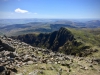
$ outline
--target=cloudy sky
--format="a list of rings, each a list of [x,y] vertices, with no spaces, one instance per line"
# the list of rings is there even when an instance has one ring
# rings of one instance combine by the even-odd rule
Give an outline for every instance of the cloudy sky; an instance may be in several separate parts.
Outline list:
[[[12,19],[19,18],[54,18],[69,19],[81,19],[79,18],[83,19],[85,18],[89,19],[98,18],[100,19],[100,0],[0,0],[0,19],[5,18],[14,18]]]

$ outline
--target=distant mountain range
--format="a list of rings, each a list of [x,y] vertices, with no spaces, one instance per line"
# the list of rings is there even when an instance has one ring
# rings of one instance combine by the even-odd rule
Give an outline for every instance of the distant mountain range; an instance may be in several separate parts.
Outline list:
[[[35,19],[33,20],[27,20],[25,21],[24,19],[24,22],[25,24],[22,24],[19,22],[16,24],[9,25],[3,26],[0,27],[0,32],[7,35],[16,35],[29,33],[38,32],[38,33],[43,32],[51,32],[57,30],[58,30],[62,27],[73,28],[99,28],[100,26],[100,20],[93,20],[85,22],[70,21],[68,20],[55,20],[57,19],[53,20],[47,19],[48,20],[42,19],[43,20]],[[26,22],[28,22],[30,23],[25,23]],[[28,21],[33,21],[31,22]],[[22,19],[21,21],[23,21]],[[15,24],[16,22],[17,22],[16,20]]]
[[[95,28],[96,28],[100,27],[100,20],[94,20],[86,22],[86,27]]]
[[[9,25],[18,24],[24,24],[32,22],[52,22],[57,20],[55,19],[39,19],[33,18],[35,19],[0,19],[0,27]]]

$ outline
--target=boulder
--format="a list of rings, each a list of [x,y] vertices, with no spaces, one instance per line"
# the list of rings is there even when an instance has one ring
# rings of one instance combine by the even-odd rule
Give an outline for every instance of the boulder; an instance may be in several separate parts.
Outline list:
[[[31,72],[27,75],[37,75],[38,71],[37,69],[36,71]]]
[[[27,64],[29,65],[33,64],[33,61],[28,61]]]

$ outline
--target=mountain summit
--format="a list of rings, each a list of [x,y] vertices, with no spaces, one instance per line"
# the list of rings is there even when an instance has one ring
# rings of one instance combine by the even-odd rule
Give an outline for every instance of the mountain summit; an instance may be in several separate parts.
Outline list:
[[[84,45],[82,42],[77,42],[74,36],[71,32],[71,31],[65,28],[61,27],[58,31],[55,31],[51,33],[44,33],[46,34],[40,33],[39,35],[31,34],[22,35],[16,36],[12,36],[13,39],[17,39],[24,42],[36,47],[40,47],[50,49],[53,51],[57,51],[70,55],[68,54],[82,56],[86,56],[90,54],[96,50],[91,49],[91,47],[89,46]]]

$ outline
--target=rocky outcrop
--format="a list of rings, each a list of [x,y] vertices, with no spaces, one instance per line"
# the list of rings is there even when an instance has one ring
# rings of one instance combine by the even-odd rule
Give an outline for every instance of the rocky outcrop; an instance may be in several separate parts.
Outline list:
[[[63,46],[66,42],[71,41],[75,40],[74,39],[74,37],[70,31],[65,28],[62,27],[62,29],[61,27],[59,31],[55,31],[51,33],[47,34],[40,33],[38,36],[36,36],[32,34],[20,35],[16,37],[12,37],[13,39],[17,39],[32,45],[34,46],[41,47],[45,47],[49,49],[52,49],[54,51],[58,51],[59,47]]]
[[[58,75],[64,73],[62,72],[66,72],[69,71],[68,72],[70,75],[73,67],[76,69],[78,65],[78,70],[83,71],[83,70],[86,71],[90,71],[91,69],[95,69],[95,72],[98,73],[99,73],[99,66],[98,68],[99,63],[99,59],[91,58],[78,57],[65,55],[65,54],[57,52],[54,52],[50,50],[37,47],[34,47],[30,45],[25,43],[18,40],[14,40],[10,38],[6,37],[7,38],[3,37],[0,37],[0,48],[3,47],[2,49],[2,51],[0,51],[0,75],[36,75],[34,74],[38,75],[40,72],[40,74],[44,74],[44,71],[50,70],[50,72],[56,72],[56,70]],[[22,68],[21,71],[18,71],[18,69],[23,67],[24,66],[32,66],[32,69],[33,71],[32,71],[27,74],[26,72],[28,72],[27,70],[31,68],[31,67],[30,67],[23,72]],[[2,44],[3,43],[4,43],[10,46],[15,49],[15,51],[7,50],[7,49],[5,50]],[[58,67],[60,64],[61,68],[57,68],[54,66],[57,65],[57,67]],[[44,68],[44,64],[48,66]],[[65,69],[62,67],[66,67],[67,69],[67,70]],[[17,74],[18,72],[22,72],[18,74]],[[33,69],[35,67],[34,71]],[[43,65],[41,65],[42,63]],[[65,74],[67,75],[67,73]],[[39,66],[40,65],[42,66]],[[50,66],[51,65],[53,66]],[[37,66],[39,67],[36,67]]]
[[[16,36],[12,36],[11,38],[20,40],[21,41],[25,42],[31,45],[36,47],[40,47],[50,49],[53,51],[58,51],[69,55],[70,53],[72,55],[85,56],[89,55],[96,51],[96,50],[91,49],[91,47],[90,46],[86,46],[80,42],[77,42],[74,37],[74,35],[67,29],[62,27],[58,30],[60,31],[55,31],[51,33],[46,34],[45,32],[45,34],[41,33],[38,35],[37,36],[33,34],[29,34]]]
[[[0,50],[0,75],[15,75],[16,72],[17,74],[17,68],[21,67],[22,66],[35,64],[40,63],[45,63],[47,64],[52,63],[50,64],[59,63],[60,65],[60,61],[61,61],[65,59],[69,59],[70,58],[64,55],[65,54],[55,53],[50,50],[46,49],[45,49],[34,47],[31,46],[23,42],[17,41],[19,40],[14,40],[10,38],[0,37],[0,48],[3,47],[2,50],[1,52]],[[10,46],[14,49],[15,49],[15,51],[7,50],[10,48],[6,48],[6,49],[5,51],[5,46],[1,45],[3,44],[1,43],[6,44]]]

